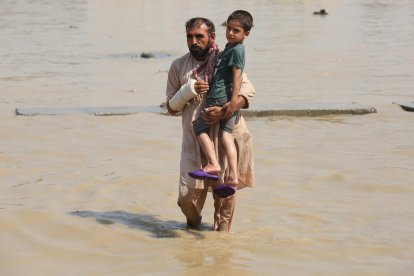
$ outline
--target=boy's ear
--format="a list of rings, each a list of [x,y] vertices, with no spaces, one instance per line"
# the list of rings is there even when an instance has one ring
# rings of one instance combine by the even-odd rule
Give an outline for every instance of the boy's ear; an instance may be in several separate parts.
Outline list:
[[[244,35],[245,38],[249,36],[250,32],[251,31],[246,31]]]

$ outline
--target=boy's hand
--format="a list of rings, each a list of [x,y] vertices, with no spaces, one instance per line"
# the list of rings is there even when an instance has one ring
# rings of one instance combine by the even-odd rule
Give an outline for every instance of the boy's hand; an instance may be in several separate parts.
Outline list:
[[[209,86],[207,82],[203,80],[199,79],[194,83],[194,87],[195,91],[199,94],[204,94],[208,92],[209,88]]]

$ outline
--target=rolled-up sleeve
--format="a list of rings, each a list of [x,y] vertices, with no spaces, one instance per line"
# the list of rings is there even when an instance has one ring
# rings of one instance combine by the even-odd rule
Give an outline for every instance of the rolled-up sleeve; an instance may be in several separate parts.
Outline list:
[[[179,71],[177,67],[177,62],[173,62],[168,73],[167,87],[166,90],[166,101],[169,101],[181,87],[180,80],[179,76],[178,75]]]
[[[252,84],[245,73],[243,73],[242,77],[242,81],[240,91],[240,95],[244,97],[246,101],[246,103],[244,107],[242,108],[246,109],[249,108],[250,105],[253,100],[254,97],[256,92]]]

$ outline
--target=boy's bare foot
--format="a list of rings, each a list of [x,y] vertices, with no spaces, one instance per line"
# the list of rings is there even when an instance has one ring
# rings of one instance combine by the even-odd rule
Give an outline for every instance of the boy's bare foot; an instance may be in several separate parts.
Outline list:
[[[207,164],[207,165],[203,167],[203,171],[204,171],[209,174],[218,175],[220,173],[221,169],[220,165],[219,164],[215,165]]]
[[[236,188],[238,185],[238,177],[236,176],[229,175],[226,179],[225,184]]]

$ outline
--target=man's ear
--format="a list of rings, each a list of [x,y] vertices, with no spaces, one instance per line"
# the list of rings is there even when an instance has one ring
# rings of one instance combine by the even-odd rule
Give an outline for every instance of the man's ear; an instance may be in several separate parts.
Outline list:
[[[211,39],[214,40],[216,39],[216,33],[214,32],[212,32],[210,36]]]

